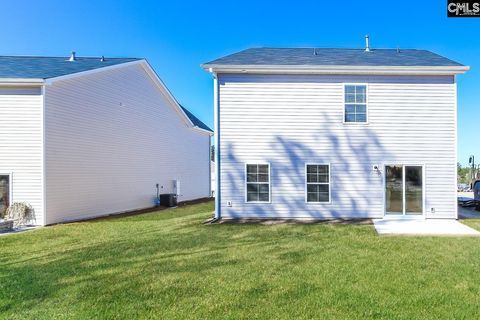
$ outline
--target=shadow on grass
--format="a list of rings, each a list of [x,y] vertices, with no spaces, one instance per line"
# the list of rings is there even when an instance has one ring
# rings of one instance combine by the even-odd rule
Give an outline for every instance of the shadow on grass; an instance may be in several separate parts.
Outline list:
[[[101,220],[51,227],[30,236],[38,241],[36,245],[18,252],[11,246],[2,254],[0,266],[0,314],[13,314],[29,308],[33,310],[45,300],[57,299],[66,293],[72,301],[84,301],[85,305],[78,303],[76,308],[83,308],[82,312],[90,312],[88,304],[99,303],[115,303],[116,298],[132,303],[142,300],[149,281],[158,281],[163,284],[162,288],[157,288],[154,294],[164,298],[176,293],[168,303],[177,303],[197,290],[193,282],[178,283],[184,276],[199,277],[203,274],[248,263],[248,258],[230,256],[229,251],[253,252],[276,245],[276,240],[260,236],[246,226],[241,234],[229,226],[205,226],[201,224],[212,207],[210,202],[201,213],[179,210],[170,214],[165,211],[121,218]],[[9,242],[14,245],[19,243],[13,237]],[[129,297],[122,296],[128,291]]]
[[[373,228],[367,225],[297,224],[283,224],[267,226],[255,224],[223,224],[205,225],[201,223],[211,212],[213,204],[207,203],[165,214],[165,211],[130,217],[57,226],[0,240],[2,251],[0,263],[0,318],[203,318],[246,317],[251,311],[273,317],[281,311],[285,318],[299,316],[294,312],[306,312],[309,318],[317,314],[321,304],[330,304],[345,315],[361,311],[366,301],[378,304],[378,310],[386,310],[407,292],[407,297],[421,294],[422,298],[448,298],[451,303],[445,312],[465,301],[472,301],[479,291],[469,286],[453,288],[460,279],[480,280],[471,267],[478,262],[478,240],[470,240],[414,238],[386,239],[374,236]],[[347,295],[351,305],[342,304]],[[446,279],[441,277],[446,271],[450,276]],[[421,292],[418,283],[428,289]]]

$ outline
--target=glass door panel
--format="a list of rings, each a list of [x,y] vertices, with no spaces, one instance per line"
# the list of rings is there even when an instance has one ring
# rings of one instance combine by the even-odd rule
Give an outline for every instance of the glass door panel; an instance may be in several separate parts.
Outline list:
[[[403,202],[403,166],[385,166],[385,174],[386,182],[385,180],[386,192],[386,214],[397,214],[402,215],[404,211]]]
[[[423,183],[422,179],[423,173],[422,166],[405,166],[405,207],[407,215],[421,215],[423,212]]]
[[[0,217],[2,217],[10,204],[10,176],[8,175],[0,175]]]

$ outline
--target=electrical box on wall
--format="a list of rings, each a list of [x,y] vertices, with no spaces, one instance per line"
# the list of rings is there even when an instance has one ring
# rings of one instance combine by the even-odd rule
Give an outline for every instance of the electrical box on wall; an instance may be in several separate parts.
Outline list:
[[[227,207],[232,207],[232,201],[227,201],[226,203]]]
[[[181,195],[180,190],[180,181],[179,179],[175,179],[174,181],[173,179],[173,193],[177,195],[178,196],[180,196]]]

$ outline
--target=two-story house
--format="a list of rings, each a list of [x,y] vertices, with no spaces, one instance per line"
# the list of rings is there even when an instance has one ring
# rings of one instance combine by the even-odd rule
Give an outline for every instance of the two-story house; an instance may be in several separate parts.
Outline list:
[[[429,51],[412,49],[369,49],[303,48],[252,48],[201,65],[214,76],[214,90],[216,158],[216,218],[312,218],[316,219],[405,217],[426,218],[457,218],[456,192],[457,134],[457,98],[456,75],[464,73],[468,67]]]
[[[210,142],[211,130],[188,110],[181,106],[145,59],[129,58],[78,57],[73,53],[67,57],[0,56],[0,219],[10,203],[25,202],[31,205],[34,211],[36,224],[43,225],[76,220],[153,207],[157,203],[158,193],[175,193],[181,202],[210,196]]]

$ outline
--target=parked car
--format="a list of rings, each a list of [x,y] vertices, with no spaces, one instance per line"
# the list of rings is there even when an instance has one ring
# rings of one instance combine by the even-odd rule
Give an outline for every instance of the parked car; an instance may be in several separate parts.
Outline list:
[[[480,180],[474,180],[476,181],[472,182],[472,188],[474,193],[475,209],[480,211]]]

